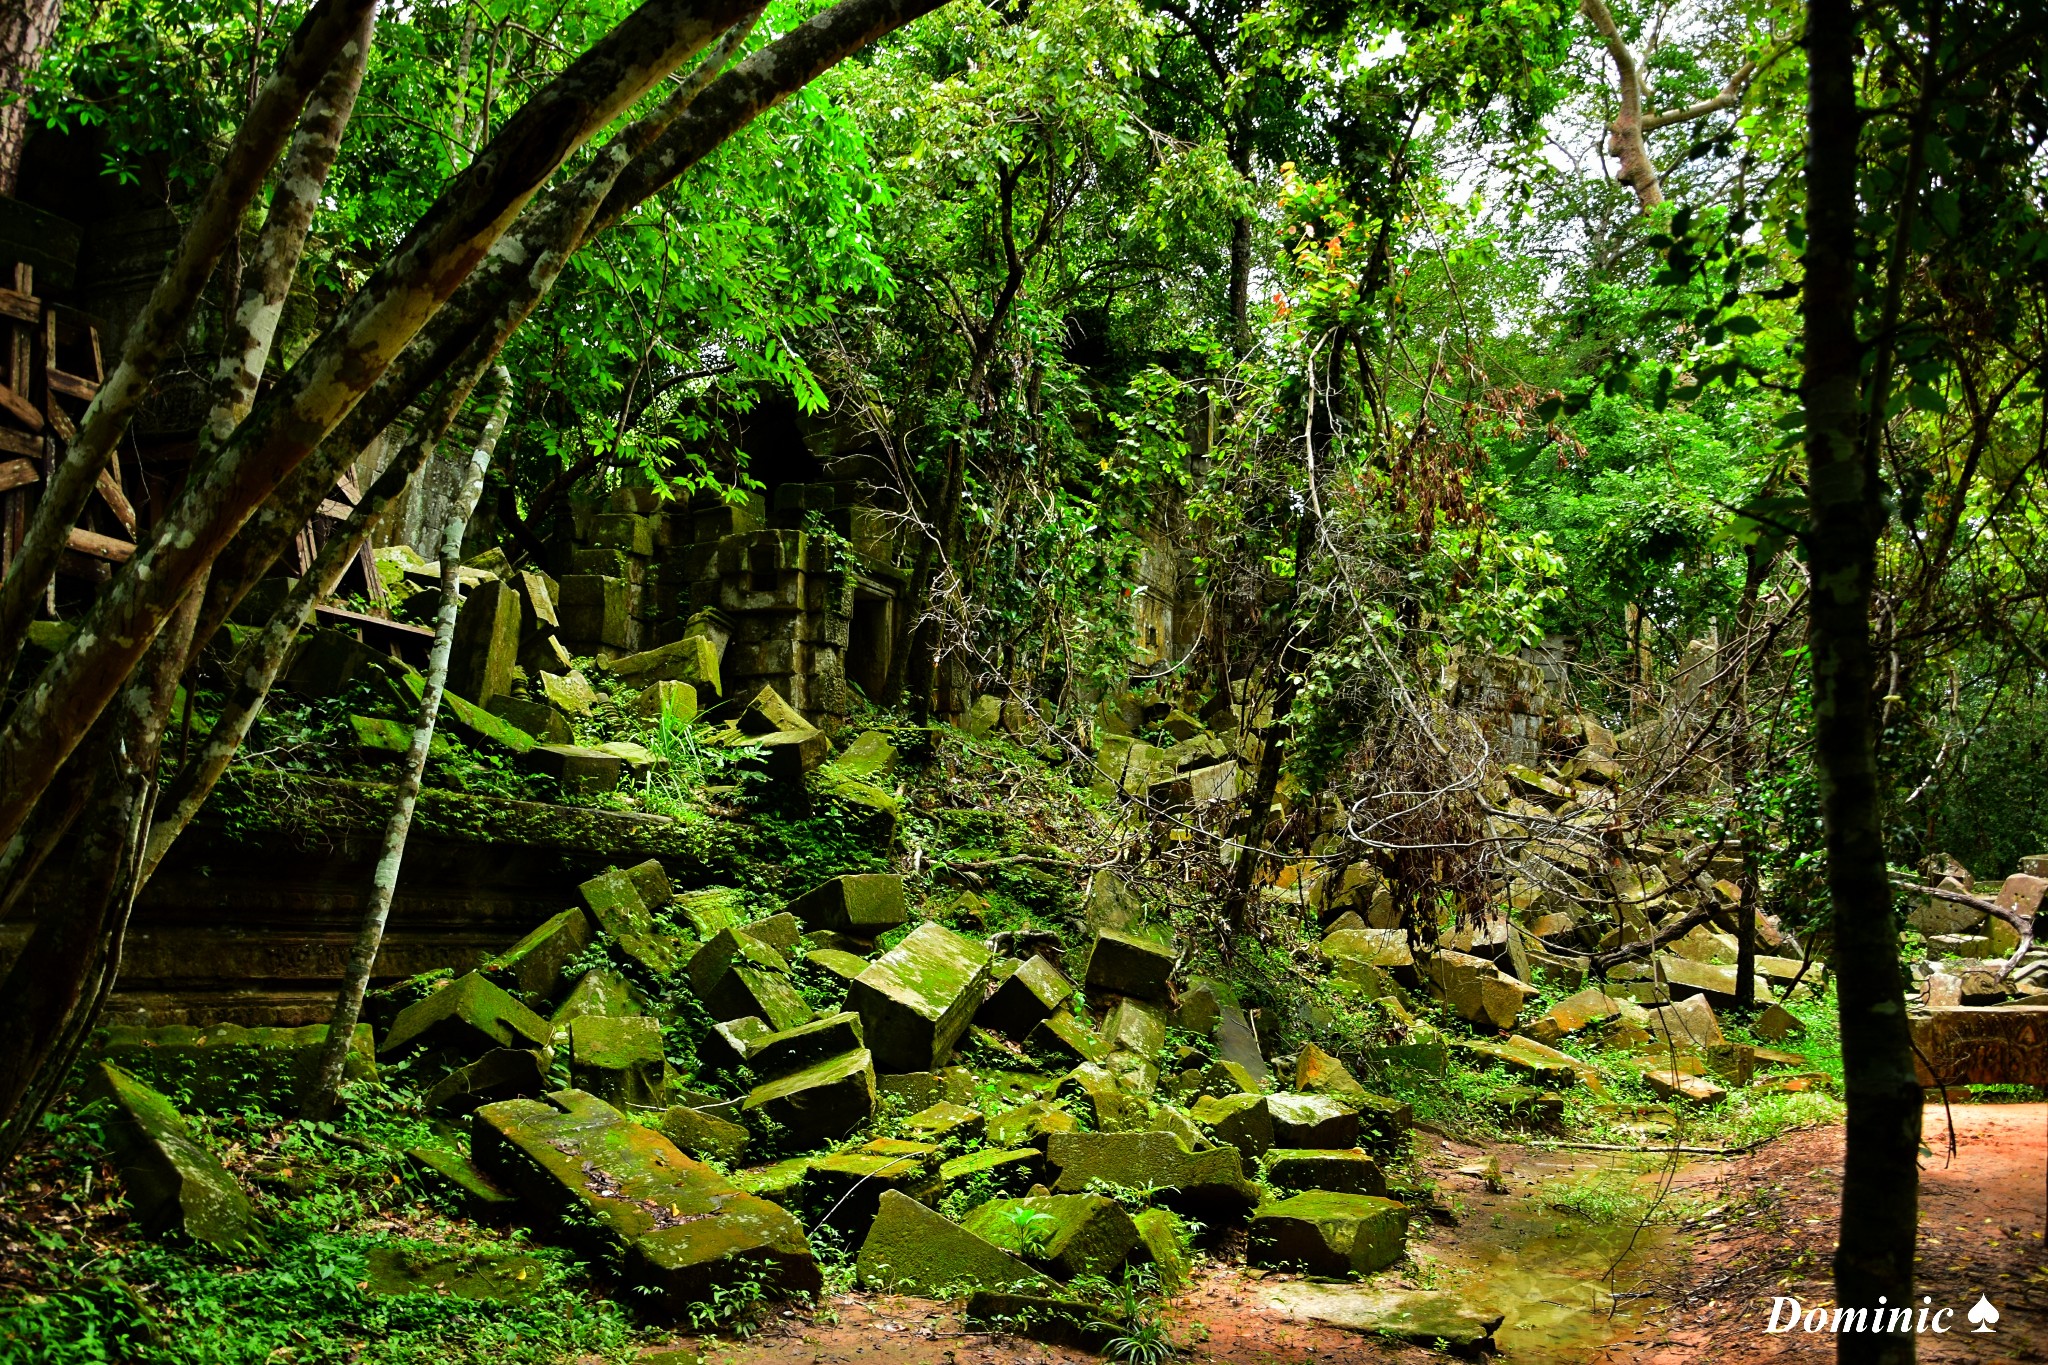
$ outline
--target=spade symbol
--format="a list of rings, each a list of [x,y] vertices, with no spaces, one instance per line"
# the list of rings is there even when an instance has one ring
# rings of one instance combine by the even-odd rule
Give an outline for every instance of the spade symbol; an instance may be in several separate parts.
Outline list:
[[[1967,1320],[1976,1325],[1973,1330],[1977,1333],[1988,1333],[1993,1331],[1992,1325],[1999,1320],[2000,1313],[1981,1292],[1980,1297],[1976,1304],[1968,1310]]]

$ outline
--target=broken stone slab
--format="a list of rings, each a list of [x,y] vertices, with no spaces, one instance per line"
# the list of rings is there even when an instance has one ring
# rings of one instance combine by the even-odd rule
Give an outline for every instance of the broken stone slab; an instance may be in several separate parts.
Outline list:
[[[537,744],[523,755],[523,761],[530,769],[554,780],[563,792],[570,795],[596,795],[616,790],[625,771],[625,760],[618,755],[601,749],[569,744]]]
[[[1503,1032],[1512,1030],[1523,1006],[1539,993],[1531,986],[1500,974],[1493,964],[1473,955],[1442,949],[1419,966],[1426,990],[1449,1005],[1461,1018],[1480,1027]]]
[[[823,970],[843,983],[850,984],[870,965],[866,958],[843,950],[814,947],[806,952],[803,959],[805,963]]]
[[[1027,1044],[1037,1051],[1065,1053],[1085,1063],[1099,1063],[1107,1058],[1111,1049],[1090,1026],[1069,1011],[1063,1009],[1053,1013],[1040,1022],[1027,1037]]]
[[[1311,1043],[1305,1045],[1297,1055],[1293,1087],[1296,1092],[1330,1094],[1340,1096],[1362,1095],[1366,1092],[1342,1061]]]
[[[1074,997],[1074,988],[1054,964],[1042,955],[1034,955],[1015,970],[993,991],[975,1015],[975,1024],[1020,1041]]]
[[[943,1298],[978,1290],[1027,1291],[1051,1287],[1051,1280],[999,1246],[970,1232],[896,1189],[883,1191],[856,1263],[856,1275],[862,1288]]]
[[[606,666],[606,670],[630,686],[647,689],[661,683],[684,684],[715,697],[721,693],[720,659],[718,650],[713,641],[703,636],[687,636],[653,649],[614,658]]]
[[[1075,1132],[1078,1125],[1073,1115],[1040,1099],[1015,1107],[991,1118],[988,1129],[988,1140],[991,1146],[999,1145],[1012,1150],[1029,1147],[1042,1151],[1052,1137]]]
[[[1467,1059],[1476,1071],[1496,1064],[1519,1076],[1551,1088],[1572,1088],[1578,1084],[1580,1066],[1571,1057],[1524,1038],[1524,1047],[1512,1047],[1507,1044],[1522,1036],[1514,1034],[1508,1042],[1493,1042],[1485,1040],[1461,1040],[1453,1044],[1454,1050]]]
[[[1120,1133],[1053,1133],[1046,1140],[1046,1165],[1054,1193],[1080,1193],[1098,1180],[1115,1187],[1152,1192],[1158,1202],[1209,1222],[1239,1218],[1257,1202],[1257,1189],[1244,1175],[1243,1157],[1235,1147],[1218,1146],[1195,1153],[1169,1132],[1144,1131]]]
[[[609,969],[596,968],[579,977],[550,1017],[551,1025],[563,1031],[573,1019],[587,1015],[618,1017],[642,1013],[642,1003],[637,992],[622,975]]]
[[[856,777],[872,778],[894,766],[900,751],[880,731],[865,731],[855,738],[834,761],[834,765]]]
[[[1234,991],[1229,985],[1210,978],[1194,978],[1180,994],[1176,1010],[1176,1025],[1200,1038],[1214,1035],[1223,1006],[1236,1007],[1238,1002]]]
[[[1751,1032],[1768,1042],[1782,1042],[1803,1037],[1807,1031],[1805,1024],[1780,1005],[1774,1003],[1761,1012],[1751,1024]]]
[[[572,908],[553,916],[514,944],[511,948],[485,962],[477,969],[488,979],[534,1004],[552,999],[560,988],[564,967],[586,949],[594,939],[594,927],[584,910]]]
[[[1621,1004],[1597,988],[1587,988],[1561,1001],[1529,1025],[1527,1032],[1529,1036],[1542,1043],[1553,1045],[1565,1038],[1602,1025],[1621,1016]]]
[[[547,703],[565,715],[571,717],[588,715],[596,706],[596,692],[581,671],[571,670],[560,674],[543,671],[540,675],[542,694]]]
[[[509,1220],[518,1204],[517,1198],[493,1183],[462,1153],[440,1148],[415,1147],[407,1150],[406,1155],[414,1173],[431,1186],[438,1187],[461,1201],[468,1216],[474,1221],[494,1226],[501,1225]]]
[[[1192,1279],[1193,1261],[1188,1248],[1188,1236],[1182,1220],[1169,1209],[1153,1208],[1134,1213],[1133,1222],[1141,1237],[1143,1254],[1152,1266],[1160,1289],[1169,1296],[1185,1289]]]
[[[1705,999],[1715,1009],[1728,1009],[1738,1007],[1736,967],[1694,961],[1668,954],[1660,954],[1653,958],[1658,980],[1663,981],[1673,1002],[1696,997]],[[1756,992],[1762,988],[1763,973],[1759,972],[1753,981],[1751,1003],[1764,1004],[1768,998],[1759,998]]]
[[[1091,995],[1106,994],[1163,1002],[1169,997],[1168,982],[1177,956],[1173,948],[1123,929],[1104,927],[1097,930],[1084,973],[1084,986]]]
[[[739,927],[738,932],[768,945],[787,958],[802,940],[802,929],[798,920],[786,911]]]
[[[1256,1090],[1268,1089],[1272,1084],[1271,1068],[1263,1054],[1256,1031],[1245,1011],[1225,1005],[1220,1010],[1215,1036],[1220,1059],[1241,1069]]]
[[[670,975],[677,969],[679,955],[674,945],[654,930],[650,904],[664,903],[669,885],[657,862],[625,870],[612,868],[581,884],[578,889],[592,917],[627,956],[658,977]]]
[[[847,1007],[860,1014],[868,1044],[882,1070],[909,1072],[942,1067],[984,1000],[991,958],[987,948],[933,921],[922,924],[870,966],[848,988]]]
[[[926,1206],[936,1201],[940,1191],[940,1151],[936,1145],[885,1138],[811,1160],[803,1183],[804,1201],[821,1223],[831,1226],[850,1238],[864,1237],[877,1215],[882,1194],[893,1191]]]
[[[878,1075],[878,1092],[899,1112],[916,1112],[942,1101],[971,1106],[976,1100],[976,1079],[965,1067],[949,1066],[936,1071],[885,1073]]]
[[[1711,1004],[1706,997],[1696,995],[1648,1010],[1646,1026],[1653,1037],[1668,1046],[1702,1055],[1727,1041]]]
[[[816,1295],[823,1282],[800,1223],[781,1207],[738,1189],[655,1130],[632,1121],[593,1096],[571,1089],[541,1100],[515,1100],[484,1106],[473,1115],[472,1157],[487,1176],[523,1199],[534,1216],[562,1231],[590,1230],[623,1251],[624,1278],[653,1292],[659,1305],[678,1317],[739,1276],[758,1276],[770,1293]]]
[[[517,1303],[544,1289],[547,1280],[544,1262],[525,1253],[450,1249],[427,1249],[378,1246],[367,1251],[365,1293],[375,1297],[394,1297],[417,1294],[499,1303]]]
[[[1218,1097],[1205,1094],[1196,1101],[1190,1117],[1216,1142],[1235,1148],[1247,1162],[1254,1160],[1272,1147],[1274,1138],[1271,1114],[1263,1095],[1244,1093]]]
[[[295,1112],[300,1098],[314,1076],[329,1033],[326,1024],[289,1028],[246,1028],[228,1023],[202,1026],[176,1025],[153,1027],[111,1026],[95,1034],[97,1055],[113,1063],[149,1087],[175,1097],[192,1111],[202,1113],[236,1109],[254,1103],[275,1112]],[[344,1064],[344,1079],[359,1080],[376,1076],[371,1025],[357,1024]]]
[[[1361,1149],[1322,1149],[1274,1148],[1265,1154],[1262,1165],[1262,1178],[1273,1189],[1291,1192],[1321,1191],[1385,1197],[1387,1191],[1385,1176],[1377,1160]]]
[[[1565,1103],[1562,1095],[1525,1085],[1502,1086],[1493,1092],[1491,1100],[1510,1120],[1541,1128],[1554,1128],[1562,1122]]]
[[[1338,1278],[1355,1277],[1385,1268],[1404,1255],[1407,1215],[1403,1204],[1375,1196],[1311,1190],[1262,1207],[1252,1216],[1247,1260],[1250,1264]]]
[[[1728,1092],[1724,1087],[1700,1075],[1694,1075],[1667,1068],[1647,1069],[1642,1073],[1645,1081],[1653,1092],[1665,1099],[1682,1099],[1701,1104],[1716,1104],[1726,1100]]]
[[[709,938],[725,929],[738,929],[745,922],[748,912],[745,893],[734,887],[709,887],[677,894],[674,898],[678,914],[700,938]]]
[[[1148,1114],[1148,1107],[1143,1096],[1134,1089],[1127,1089],[1120,1083],[1118,1075],[1105,1066],[1092,1063],[1081,1063],[1061,1080],[1054,1099],[1071,1103],[1078,1101],[1083,1105],[1093,1127],[1102,1131],[1118,1131],[1143,1126]]]
[[[744,1115],[757,1115],[777,1128],[775,1145],[790,1148],[812,1147],[842,1138],[873,1118],[877,1103],[874,1063],[870,1051],[863,1048],[827,1059],[754,1088],[741,1106]]]
[[[926,1142],[973,1141],[986,1132],[987,1118],[978,1110],[942,1100],[912,1115],[903,1121],[902,1131],[913,1139]]]
[[[113,1119],[106,1127],[137,1222],[152,1235],[178,1234],[228,1254],[245,1254],[265,1247],[254,1211],[241,1187],[204,1145],[169,1100],[117,1066],[101,1062],[94,1071],[94,1088],[112,1105]]]
[[[673,680],[663,680],[652,683],[642,690],[634,705],[634,713],[643,719],[656,721],[674,726],[682,726],[696,718],[701,704],[698,688],[690,683]]]
[[[1114,1051],[1127,1052],[1147,1061],[1155,1057],[1165,1045],[1169,1021],[1164,1008],[1149,1001],[1128,997],[1118,1001],[1105,1015],[1100,1032],[1103,1041]]]
[[[1461,1354],[1485,1354],[1491,1351],[1494,1336],[1504,1321],[1504,1314],[1453,1291],[1382,1289],[1304,1281],[1279,1285],[1266,1292],[1267,1301],[1280,1313],[1384,1338],[1392,1338],[1430,1349],[1442,1346]]]
[[[528,1049],[493,1049],[475,1060],[448,1073],[426,1091],[420,1103],[428,1113],[444,1117],[464,1115],[486,1103],[515,1098],[538,1096],[547,1089],[546,1061],[540,1052]]]
[[[808,891],[787,906],[787,911],[813,930],[829,930],[869,941],[909,921],[901,875],[890,873],[864,873],[835,877]]]
[[[471,971],[398,1013],[379,1050],[388,1056],[420,1051],[473,1059],[495,1048],[550,1048],[553,1028],[511,995],[479,974]]]
[[[1036,1148],[1020,1147],[1005,1149],[985,1149],[956,1157],[942,1163],[940,1173],[943,1185],[950,1190],[959,1189],[977,1180],[984,1181],[983,1187],[1003,1191],[1021,1190],[1033,1182],[1044,1154]]]
[[[864,1041],[860,1017],[852,1012],[842,1012],[786,1030],[771,1033],[750,1042],[748,1064],[760,1077],[771,1078],[786,1075],[825,1060],[861,1049]]]
[[[1086,1275],[1115,1276],[1143,1240],[1130,1217],[1116,1201],[1096,1194],[1054,1194],[1015,1199],[994,1199],[970,1212],[963,1225],[969,1232],[1063,1281]]]
[[[646,1016],[609,1017],[601,1015],[585,1015],[569,1022],[571,1076],[576,1089],[583,1090],[618,1108],[655,1108],[665,1104],[665,1047],[660,1021]]]
[[[1359,1110],[1351,1104],[1333,1096],[1285,1092],[1268,1097],[1269,1111],[1273,1117],[1275,1146],[1296,1148],[1351,1148],[1358,1144],[1360,1132]]]
[[[1090,879],[1082,910],[1083,919],[1092,930],[1107,928],[1122,930],[1137,924],[1143,916],[1143,907],[1122,879],[1113,870],[1105,868],[1095,872]]]
[[[777,1031],[791,1030],[811,1021],[814,1013],[787,979],[788,964],[772,947],[752,937],[725,928],[694,952],[687,965],[687,975],[693,991],[716,1019],[732,1019],[753,1016],[765,1019]]]
[[[738,1165],[743,1159],[751,1135],[744,1126],[703,1109],[676,1104],[665,1111],[660,1124],[661,1131],[684,1152],[701,1160],[714,1160],[729,1166]]]
[[[1959,1006],[1916,1012],[1909,1017],[1921,1086],[1994,1084],[2048,1086],[2048,1005],[2015,1005],[1983,1007]]]
[[[1405,931],[1400,929],[1375,929],[1364,927],[1361,920],[1361,927],[1333,929],[1320,943],[1320,953],[1333,964],[1358,963],[1385,971],[1404,984],[1413,985],[1417,983],[1415,960]]]

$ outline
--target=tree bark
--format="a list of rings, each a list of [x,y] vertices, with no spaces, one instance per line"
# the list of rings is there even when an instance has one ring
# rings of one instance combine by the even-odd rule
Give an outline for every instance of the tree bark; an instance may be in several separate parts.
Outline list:
[[[417,722],[408,748],[362,918],[339,991],[315,1079],[302,1105],[304,1118],[316,1120],[328,1117],[337,1101],[350,1042],[378,953],[394,895],[446,680],[459,608],[459,575],[463,537],[482,490],[485,472],[509,415],[511,400],[510,376],[502,365],[492,375],[496,401],[473,453],[442,538],[440,601]]]
[[[126,678],[174,609],[251,514],[348,414],[415,334],[501,238],[535,191],[574,150],[747,10],[739,0],[649,0],[525,104],[478,159],[454,180],[406,239],[207,467],[197,470],[165,514],[155,536],[102,591],[70,644],[23,697],[0,737],[0,838],[12,838],[48,783]]]
[[[0,196],[15,196],[28,126],[26,95],[28,80],[38,66],[62,15],[61,0],[16,0],[0,9]]]
[[[0,1165],[4,1171],[68,1076],[116,981],[127,926],[139,886],[138,859],[151,808],[165,719],[170,713],[199,596],[195,591],[181,605],[114,706],[102,718],[87,749],[93,761],[90,800],[65,846],[66,857],[43,870],[55,893],[47,897],[30,938],[0,986]]]
[[[1856,98],[1857,18],[1851,0],[1810,0],[1805,35],[1809,66],[1803,400],[1811,522],[1806,537],[1811,583],[1809,624],[1816,760],[1820,778],[1847,1105],[1840,1235],[1834,1263],[1837,1302],[1851,1309],[1912,1303],[1922,1102],[1911,1053],[1891,889],[1886,875],[1873,720],[1876,669],[1869,624],[1878,537],[1883,525],[1880,478],[1863,439],[1862,344],[1857,332],[1858,156],[1862,117]],[[1857,1362],[1911,1362],[1916,1356],[1912,1333],[1841,1333],[1837,1358]]]
[[[162,365],[177,351],[215,263],[239,231],[243,215],[282,151],[309,96],[350,43],[360,41],[377,0],[319,0],[301,24],[278,67],[263,86],[140,317],[128,333],[119,362],[93,398],[62,458],[54,462],[21,546],[0,589],[0,687],[10,678],[31,621],[76,523],[129,421],[147,396]],[[76,743],[148,644],[143,637],[70,741]],[[158,625],[184,599],[189,577],[160,600]],[[14,825],[0,820],[0,832],[11,836]]]

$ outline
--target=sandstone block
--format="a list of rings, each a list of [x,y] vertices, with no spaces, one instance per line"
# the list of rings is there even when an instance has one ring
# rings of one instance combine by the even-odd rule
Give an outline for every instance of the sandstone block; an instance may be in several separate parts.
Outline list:
[[[1272,1188],[1293,1192],[1320,1191],[1377,1196],[1386,1195],[1385,1177],[1376,1159],[1361,1149],[1316,1149],[1276,1148],[1264,1154],[1263,1177]]]
[[[1313,1275],[1352,1277],[1382,1269],[1400,1258],[1405,1247],[1406,1211],[1398,1202],[1367,1195],[1311,1191],[1262,1207],[1251,1219],[1248,1259],[1254,1265],[1298,1270]]]
[[[1053,963],[1041,955],[1034,955],[1008,976],[991,994],[975,1015],[976,1024],[1013,1038],[1022,1039],[1073,997],[1074,988]]]
[[[908,921],[908,913],[900,875],[889,873],[851,874],[831,879],[790,903],[787,910],[810,929],[834,931],[869,941]]]
[[[478,973],[469,973],[400,1012],[386,1036],[380,1052],[391,1056],[421,1049],[471,1059],[495,1048],[548,1048],[552,1041],[552,1027],[532,1011]]]
[[[1277,1146],[1297,1148],[1350,1148],[1357,1144],[1360,1132],[1359,1111],[1350,1104],[1327,1095],[1313,1095],[1289,1092],[1269,1096],[1268,1101],[1274,1124],[1274,1141]]]
[[[883,1192],[855,1266],[862,1287],[946,1299],[966,1290],[1030,1290],[1049,1286],[1049,1279],[997,1245],[957,1225],[908,1196],[894,1189]]]
[[[743,1114],[759,1114],[781,1129],[781,1146],[803,1148],[842,1138],[873,1118],[877,1102],[873,1057],[865,1048],[824,1060],[756,1087],[741,1105]]]
[[[1143,1240],[1128,1214],[1114,1201],[1103,1196],[1082,1194],[992,1200],[969,1213],[964,1225],[969,1232],[1064,1281],[1087,1274],[1114,1277]]]
[[[1084,980],[1090,994],[1110,994],[1164,1002],[1168,995],[1168,980],[1177,956],[1171,947],[1120,929],[1099,928],[1089,955]]]
[[[883,1070],[916,1071],[942,1066],[984,1000],[991,956],[985,947],[933,922],[923,924],[866,969],[849,987],[847,1005],[861,1016],[868,1044]]]
[[[231,1255],[244,1255],[265,1245],[253,1209],[241,1187],[197,1137],[168,1100],[116,1066],[100,1062],[94,1078],[96,1088],[112,1103],[115,1116],[107,1128],[137,1222],[153,1235],[177,1234]]]
[[[1194,1152],[1170,1133],[1150,1131],[1119,1133],[1056,1133],[1047,1137],[1046,1162],[1054,1193],[1080,1193],[1096,1180],[1131,1189],[1152,1190],[1165,1205],[1212,1221],[1239,1217],[1256,1203],[1257,1190],[1244,1175],[1243,1159],[1236,1147],[1222,1146]]]
[[[646,1016],[610,1017],[592,1014],[573,1019],[569,1025],[572,1079],[575,1086],[618,1108],[654,1108],[665,1103],[665,1053],[660,1021]]]

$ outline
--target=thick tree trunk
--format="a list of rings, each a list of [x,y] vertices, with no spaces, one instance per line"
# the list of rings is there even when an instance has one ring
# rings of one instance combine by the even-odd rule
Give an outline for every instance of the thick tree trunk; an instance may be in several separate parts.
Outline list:
[[[349,1045],[378,953],[393,899],[446,680],[460,604],[459,574],[464,533],[482,490],[485,473],[510,412],[511,378],[501,365],[494,372],[495,403],[467,467],[465,478],[442,536],[440,601],[418,717],[407,753],[357,935],[351,949],[314,1082],[303,1101],[303,1116],[315,1120],[328,1117],[337,1101]]]
[[[164,724],[171,711],[198,599],[196,591],[181,605],[122,694],[97,725],[88,746],[91,797],[65,845],[63,857],[43,869],[51,888],[30,938],[0,986],[0,1171],[5,1169],[63,1083],[97,1020],[117,977],[125,932],[139,886],[138,858],[152,805]]]
[[[1807,9],[1809,84],[1803,382],[1811,525],[1807,534],[1815,755],[1820,776],[1847,1105],[1841,1224],[1834,1268],[1837,1302],[1850,1309],[1912,1303],[1922,1102],[1912,1058],[1891,890],[1886,875],[1873,720],[1875,669],[1869,622],[1878,537],[1883,525],[1880,478],[1863,437],[1862,346],[1857,332],[1858,156],[1862,117],[1856,98],[1857,19],[1851,0],[1812,0]],[[1911,1362],[1916,1356],[1912,1333],[1841,1333],[1837,1357],[1855,1362]]]
[[[220,256],[239,233],[242,218],[281,153],[308,98],[349,44],[361,41],[377,0],[320,0],[302,22],[276,71],[265,83],[144,310],[128,334],[120,360],[92,400],[66,450],[42,486],[36,511],[0,591],[0,686],[4,686],[18,660],[29,623],[53,575],[68,538],[130,420],[149,393],[159,370],[180,346],[203,289]],[[143,636],[91,710],[67,737],[72,744],[82,735],[149,642]],[[189,577],[162,598],[151,634],[186,595]],[[15,824],[0,818],[0,833],[11,836]],[[62,759],[48,761],[44,781]]]
[[[0,737],[0,838],[10,838],[176,607],[250,515],[340,423],[424,323],[498,242],[537,188],[585,141],[747,10],[738,0],[649,0],[524,105],[474,164],[457,177],[406,239],[209,465],[197,470],[165,514],[156,535],[102,591],[70,644],[23,697]]]
[[[0,10],[0,196],[15,196],[28,125],[26,101],[22,98],[62,15],[61,0],[12,0]]]

